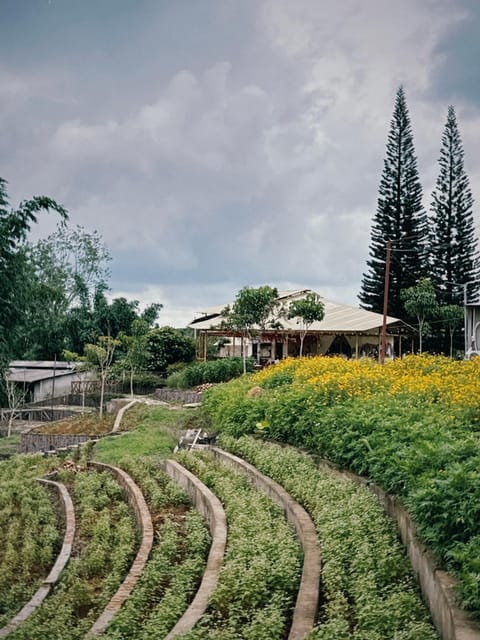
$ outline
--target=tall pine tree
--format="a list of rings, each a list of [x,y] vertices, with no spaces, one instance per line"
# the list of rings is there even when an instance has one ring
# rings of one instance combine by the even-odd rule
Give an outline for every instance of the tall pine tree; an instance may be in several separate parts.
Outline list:
[[[441,305],[463,304],[463,284],[479,278],[478,249],[472,210],[473,198],[470,190],[469,181],[464,169],[464,150],[458,129],[454,107],[450,105],[442,138],[442,144],[439,161],[440,169],[432,199],[430,222],[430,253],[429,257],[432,281],[437,289],[437,297]],[[478,285],[471,290],[479,289]]]
[[[419,179],[410,120],[404,92],[401,86],[397,91],[395,104],[389,132],[383,171],[380,183],[377,210],[372,223],[369,256],[367,263],[368,270],[363,277],[359,297],[362,307],[379,313],[383,311],[384,286],[387,240],[392,240],[392,252],[388,306],[388,314],[402,319],[406,315],[400,294],[401,290],[415,285],[418,279],[427,275],[426,245],[427,219],[422,204],[422,189]]]

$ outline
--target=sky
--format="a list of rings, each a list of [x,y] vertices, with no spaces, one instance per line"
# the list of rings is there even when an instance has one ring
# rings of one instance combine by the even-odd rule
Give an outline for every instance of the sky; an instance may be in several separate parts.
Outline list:
[[[69,209],[70,225],[99,231],[111,254],[110,296],[164,304],[158,324],[184,327],[203,310],[232,301],[242,287],[268,284],[283,289],[312,288],[327,299],[356,306],[368,254],[371,222],[375,211],[389,125],[398,86],[404,86],[427,211],[437,175],[441,138],[449,105],[454,105],[465,151],[465,166],[476,203],[474,213],[478,233],[480,217],[480,3],[476,0],[168,0],[0,0],[0,176],[7,180],[11,206],[35,195],[49,195]],[[55,231],[55,215],[44,215],[33,230],[32,241]]]

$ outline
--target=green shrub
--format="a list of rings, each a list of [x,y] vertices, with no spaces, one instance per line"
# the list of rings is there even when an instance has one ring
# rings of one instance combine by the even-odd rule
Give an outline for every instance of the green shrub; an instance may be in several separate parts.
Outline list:
[[[195,363],[187,366],[181,370],[173,372],[167,379],[167,387],[187,389],[206,383],[217,383],[226,382],[234,378],[241,376],[243,372],[243,360],[240,358],[220,358],[216,360]],[[247,370],[253,372],[254,362],[251,358],[247,360]]]
[[[249,397],[246,391],[255,384],[255,378],[240,379],[210,390],[204,394],[202,409],[209,417],[215,430],[235,436],[258,433],[265,438],[304,448],[341,466],[371,479],[388,491],[402,497],[413,516],[419,533],[445,567],[459,578],[459,596],[461,604],[480,617],[480,578],[464,553],[458,553],[459,544],[467,545],[480,534],[480,443],[476,424],[470,424],[472,408],[451,410],[447,404],[439,402],[426,402],[412,394],[386,395],[381,390],[367,397],[336,393],[333,398],[329,389],[298,382],[289,383],[289,370],[285,368],[279,375],[272,374],[263,384],[263,391],[258,397]]]

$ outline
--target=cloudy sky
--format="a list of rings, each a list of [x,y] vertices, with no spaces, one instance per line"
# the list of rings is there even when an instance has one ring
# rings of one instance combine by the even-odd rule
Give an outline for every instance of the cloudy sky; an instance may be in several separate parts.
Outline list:
[[[40,193],[51,196],[68,208],[72,224],[99,231],[112,254],[111,294],[165,304],[159,323],[184,327],[198,311],[232,300],[241,286],[311,287],[329,299],[355,306],[368,252],[371,225],[396,91],[403,84],[410,113],[426,207],[437,175],[440,142],[449,104],[455,105],[472,190],[480,212],[480,3],[476,0],[139,0],[0,0],[0,176],[8,180],[11,204]],[[44,217],[34,233],[43,236],[54,230],[53,218]]]

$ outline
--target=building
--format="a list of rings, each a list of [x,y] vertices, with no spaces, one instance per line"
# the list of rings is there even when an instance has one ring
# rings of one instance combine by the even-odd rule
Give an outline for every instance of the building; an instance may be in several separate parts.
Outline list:
[[[320,296],[325,311],[323,320],[311,324],[305,337],[303,348],[303,355],[332,355],[337,354],[355,358],[365,356],[378,357],[384,317],[380,314],[327,300]],[[208,336],[217,336],[222,344],[220,356],[241,356],[242,348],[246,348],[246,355],[256,357],[261,364],[294,356],[298,356],[300,351],[300,331],[298,318],[287,319],[279,313],[277,318],[271,318],[280,328],[262,330],[256,339],[243,341],[239,333],[229,331],[221,326],[225,319],[223,312],[226,306],[208,309],[190,323],[189,327],[195,330],[199,346],[199,358],[206,358]],[[386,352],[387,357],[400,356],[407,351],[413,350],[412,340],[413,329],[401,320],[386,316],[387,333]],[[280,292],[278,298],[278,309],[287,307],[291,301],[303,298],[309,293],[315,293],[308,289]]]
[[[67,395],[71,393],[71,383],[91,377],[90,373],[76,371],[78,363],[58,361],[12,361],[9,366],[9,370],[7,374],[7,381],[14,382],[24,398],[23,403],[36,403]]]

